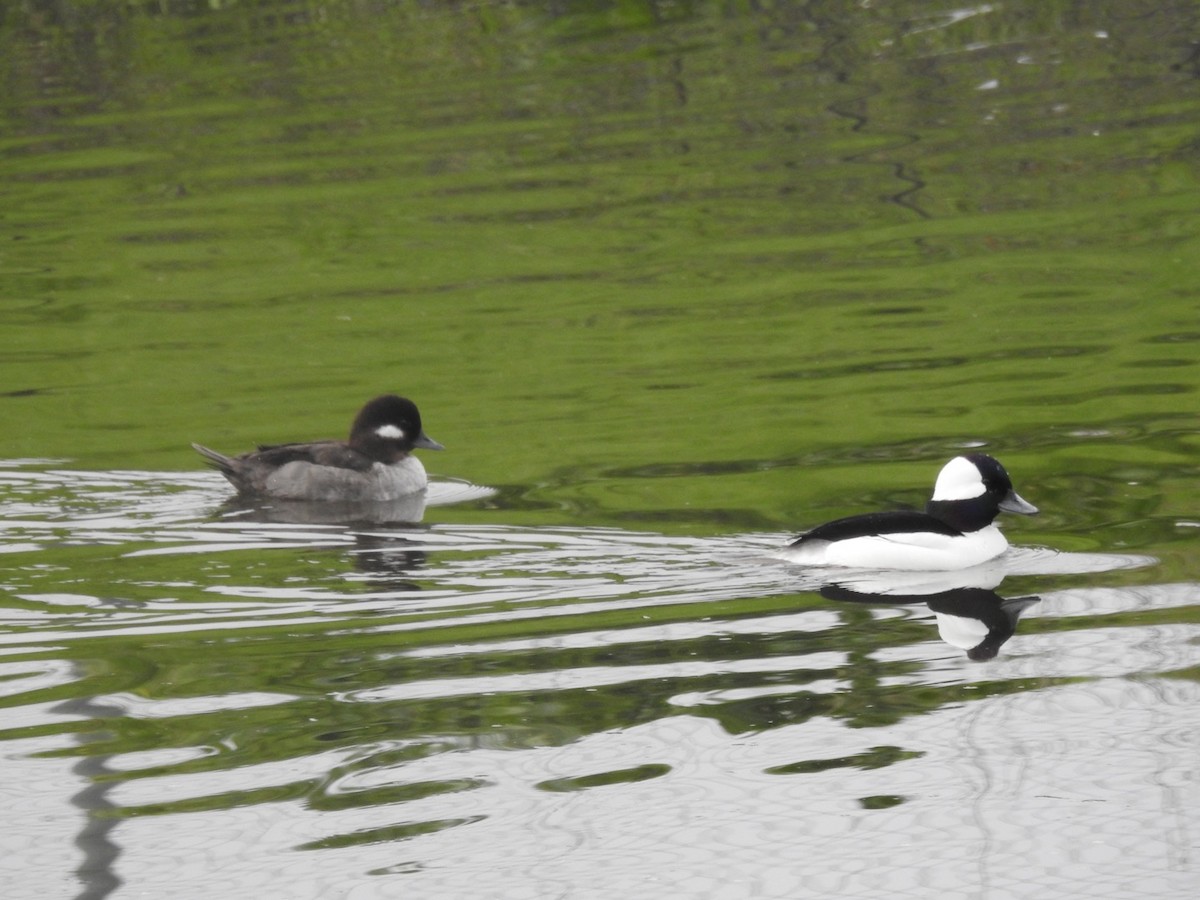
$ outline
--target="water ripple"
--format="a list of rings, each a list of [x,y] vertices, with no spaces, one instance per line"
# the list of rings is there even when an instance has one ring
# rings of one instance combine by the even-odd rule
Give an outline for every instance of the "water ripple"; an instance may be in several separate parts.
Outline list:
[[[735,847],[739,876],[809,890],[765,848],[805,841],[827,860],[819,881],[832,890],[861,874],[861,841],[900,852],[897,833],[922,828],[978,835],[980,807],[997,839],[1018,844],[1047,804],[1080,804],[1097,795],[1143,796],[1150,784],[1178,803],[1194,693],[1195,583],[1163,583],[1153,557],[1018,547],[977,570],[948,574],[802,570],[770,558],[789,536],[773,532],[694,537],[608,527],[274,522],[222,506],[226,491],[209,476],[84,473],[33,463],[2,470],[0,540],[6,547],[0,669],[5,745],[13,764],[42,780],[27,792],[6,788],[9,800],[100,817],[99,853],[118,845],[145,887],[181,844],[221,860],[232,891],[243,893],[261,875],[243,865],[239,842],[255,833],[296,879],[316,885],[329,862],[350,859],[367,880],[401,876],[421,895],[453,894],[464,881],[520,871],[516,884],[552,891],[602,872],[634,893],[729,877],[705,847]],[[988,654],[964,655],[963,623],[995,637]],[[1160,810],[1137,800],[1122,816],[1150,828]],[[1112,818],[1101,816],[1097,834],[1135,853]],[[993,788],[979,772],[1002,772]]]

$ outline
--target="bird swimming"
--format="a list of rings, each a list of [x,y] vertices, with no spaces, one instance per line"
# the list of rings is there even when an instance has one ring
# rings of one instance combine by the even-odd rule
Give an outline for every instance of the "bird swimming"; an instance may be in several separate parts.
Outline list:
[[[414,448],[440,450],[445,448],[425,433],[417,406],[408,398],[387,394],[368,401],[354,418],[347,441],[327,440],[259,446],[258,450],[231,457],[195,443],[191,445],[234,486],[241,497],[312,501],[390,501],[422,491],[427,487],[427,474],[419,459],[410,454]]]
[[[955,457],[942,467],[925,511],[887,511],[847,517],[815,527],[774,554],[785,561],[806,565],[909,570],[954,570],[972,567],[1002,554],[1009,544],[994,522],[1001,510],[1024,515],[1037,515],[1038,509],[1017,494],[1004,467],[988,454],[974,453]]]

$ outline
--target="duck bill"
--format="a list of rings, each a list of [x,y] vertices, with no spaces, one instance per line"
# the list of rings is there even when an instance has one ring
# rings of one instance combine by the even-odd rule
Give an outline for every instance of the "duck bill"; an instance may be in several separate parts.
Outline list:
[[[1039,512],[1038,508],[1029,503],[1022,498],[1014,491],[1010,491],[998,504],[1001,510],[1023,515],[1035,515]]]
[[[412,445],[416,448],[434,450],[444,450],[445,448],[441,443],[433,439],[422,431]]]

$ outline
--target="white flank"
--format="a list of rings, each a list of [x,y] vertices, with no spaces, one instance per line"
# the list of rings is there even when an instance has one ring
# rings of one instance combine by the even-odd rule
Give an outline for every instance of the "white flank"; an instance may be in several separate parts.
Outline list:
[[[932,499],[936,501],[952,501],[969,499],[983,495],[986,489],[976,465],[964,457],[955,457],[942,468],[936,481]]]
[[[775,553],[776,557],[795,564],[815,566],[830,566],[869,570],[954,571],[979,565],[998,556],[1007,549],[1007,541],[1000,530],[992,524],[978,531],[960,536],[950,536],[933,533],[897,533],[856,537],[830,543],[821,541],[783,548]]]

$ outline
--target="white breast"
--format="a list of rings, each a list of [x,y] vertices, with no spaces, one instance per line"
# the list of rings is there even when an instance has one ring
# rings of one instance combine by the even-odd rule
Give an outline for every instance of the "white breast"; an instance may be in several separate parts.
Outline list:
[[[427,474],[421,462],[416,456],[408,456],[396,463],[389,465],[378,463],[374,465],[369,477],[375,482],[364,499],[381,500],[392,500],[424,490],[427,486]]]

